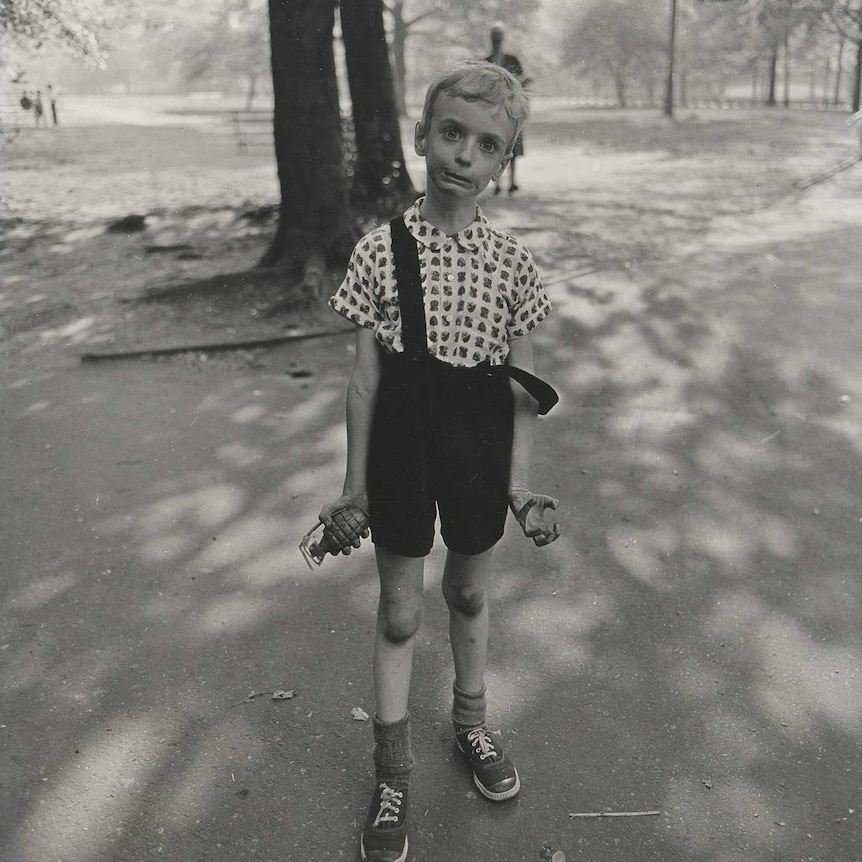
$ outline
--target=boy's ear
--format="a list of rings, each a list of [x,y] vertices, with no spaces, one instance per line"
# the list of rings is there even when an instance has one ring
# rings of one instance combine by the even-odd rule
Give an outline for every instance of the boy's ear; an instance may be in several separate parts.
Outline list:
[[[492,175],[491,180],[496,183],[500,179],[512,157],[511,153],[507,153],[502,159],[499,166]]]
[[[414,131],[414,147],[415,151],[418,156],[425,156],[425,138],[426,136],[424,127],[421,121],[416,123]]]

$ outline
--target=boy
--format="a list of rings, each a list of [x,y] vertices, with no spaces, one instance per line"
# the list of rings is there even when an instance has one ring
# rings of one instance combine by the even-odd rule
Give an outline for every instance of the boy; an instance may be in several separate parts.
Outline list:
[[[502,535],[508,506],[537,546],[555,541],[560,530],[544,516],[558,501],[529,491],[527,477],[537,411],[547,412],[557,396],[534,376],[530,333],[551,310],[528,250],[490,225],[476,206],[480,193],[503,172],[527,114],[527,99],[519,83],[509,72],[487,63],[469,61],[441,74],[430,86],[415,137],[415,150],[427,163],[427,192],[402,217],[368,234],[355,249],[344,281],[329,305],[356,325],[356,357],[347,397],[348,461],[342,497],[322,508],[320,519],[344,553],[358,546],[370,523],[380,583],[373,666],[376,712],[373,722],[376,785],[360,844],[365,862],[403,862],[407,855],[408,778],[413,764],[409,733],[408,698],[415,638],[422,619],[424,558],[431,549],[437,512],[448,551],[442,585],[450,616],[450,637],[455,669],[452,716],[457,745],[466,758],[479,791],[494,802],[513,798],[520,789],[519,773],[486,728],[484,677],[488,637],[487,578],[494,546]]]

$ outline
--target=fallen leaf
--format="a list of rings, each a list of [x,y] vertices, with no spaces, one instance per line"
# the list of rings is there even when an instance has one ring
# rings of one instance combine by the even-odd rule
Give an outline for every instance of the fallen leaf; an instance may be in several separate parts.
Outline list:
[[[287,691],[283,690],[277,690],[272,693],[272,700],[282,700],[291,699],[295,697],[295,690],[289,690]]]
[[[351,711],[351,715],[354,721],[369,721],[369,716],[362,708],[358,707],[354,707]]]

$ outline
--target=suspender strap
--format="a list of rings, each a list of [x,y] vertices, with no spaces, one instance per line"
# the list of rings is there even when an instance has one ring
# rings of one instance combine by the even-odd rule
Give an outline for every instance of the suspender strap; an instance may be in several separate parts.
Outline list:
[[[523,387],[538,403],[538,413],[544,416],[559,402],[559,396],[553,387],[545,381],[520,368],[512,366],[507,366],[508,375]]]
[[[402,325],[402,339],[407,355],[416,356],[426,352],[426,327],[417,242],[406,226],[403,217],[399,217],[390,220],[390,225],[395,272]]]

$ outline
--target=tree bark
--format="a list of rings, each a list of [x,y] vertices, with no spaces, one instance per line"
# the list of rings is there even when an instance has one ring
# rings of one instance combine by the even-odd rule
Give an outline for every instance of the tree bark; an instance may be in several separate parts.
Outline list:
[[[854,113],[860,110],[860,96],[862,96],[862,38],[856,42],[856,49],[855,72],[853,86],[852,104],[851,108]]]
[[[778,59],[778,44],[774,43],[770,56],[768,71],[768,92],[766,105],[772,107],[776,106],[776,83]]]
[[[845,44],[844,39],[842,36],[839,40],[837,57],[836,62],[836,74],[835,78],[832,104],[836,106],[840,103],[842,78],[844,46]]]
[[[404,17],[404,7],[403,0],[398,0],[390,5],[389,10],[392,17],[392,50],[396,106],[400,117],[407,117],[407,82],[406,59],[406,42],[409,30]]]
[[[273,90],[275,151],[281,195],[278,227],[271,245],[258,265],[289,267],[301,272],[310,260],[315,269],[322,259],[335,264],[343,263],[349,255],[356,233],[348,197],[343,155],[332,35],[336,0],[269,0]]]
[[[383,20],[382,0],[350,0],[341,4],[341,21],[356,140],[357,158],[351,200],[359,206],[368,206],[375,214],[388,214],[412,201],[416,195],[405,165],[388,48]]]

